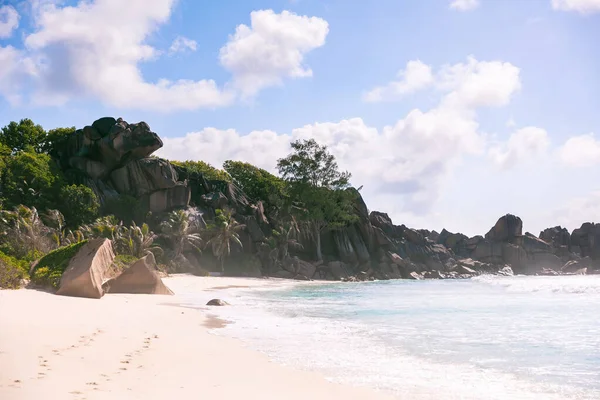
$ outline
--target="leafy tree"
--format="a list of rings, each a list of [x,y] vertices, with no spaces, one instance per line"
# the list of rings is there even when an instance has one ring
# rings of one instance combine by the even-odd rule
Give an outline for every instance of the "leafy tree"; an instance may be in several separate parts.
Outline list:
[[[37,151],[41,151],[40,147],[46,136],[46,133],[42,126],[36,124],[30,119],[21,119],[19,123],[12,121],[6,126],[0,129],[0,142],[7,146],[13,153],[30,149]]]
[[[315,245],[317,260],[322,260],[320,233],[327,227],[334,228],[345,226],[355,221],[356,217],[353,210],[354,191],[344,190],[349,187],[349,180],[352,175],[348,172],[340,172],[334,156],[328,152],[327,147],[318,144],[313,138],[309,140],[298,140],[291,143],[293,152],[285,158],[279,159],[277,166],[281,175],[288,183],[290,190],[290,197],[294,204],[294,212],[300,221],[308,225],[310,233]]]
[[[40,151],[50,155],[58,158],[59,154],[59,150],[65,143],[70,136],[77,130],[74,126],[69,128],[57,128],[49,130],[39,146]]]
[[[84,185],[69,185],[61,188],[59,197],[60,199],[59,209],[65,217],[68,227],[75,228],[85,224],[93,222],[98,216],[100,204],[96,195],[92,189]]]
[[[200,233],[200,226],[196,225],[190,225],[188,215],[182,210],[175,210],[168,214],[167,219],[161,223],[161,229],[164,235],[173,243],[173,247],[175,251],[175,257],[177,257],[183,253],[186,245],[188,245],[200,252],[203,242]]]
[[[224,171],[216,168],[209,164],[203,161],[196,161],[188,160],[183,162],[179,161],[171,161],[172,165],[185,169],[187,174],[191,175],[199,173],[203,175],[205,179],[210,180],[216,180],[231,181],[231,177]]]
[[[257,167],[251,164],[239,161],[226,160],[223,166],[225,171],[230,175],[233,182],[253,201],[263,201],[268,208],[279,208],[283,205],[284,193],[286,184],[285,181],[263,169]]]
[[[229,212],[218,209],[216,212],[215,224],[211,233],[212,235],[207,244],[211,245],[213,253],[217,258],[219,260],[222,272],[224,272],[224,265],[225,259],[231,254],[231,244],[234,243],[242,247],[244,247],[239,237],[239,232],[246,226],[234,220]]]
[[[10,209],[22,204],[42,210],[55,208],[56,195],[63,182],[62,174],[58,167],[48,155],[26,151],[22,151],[15,155],[7,158],[5,161],[6,165],[5,169],[1,171],[0,186],[5,202],[5,207]]]

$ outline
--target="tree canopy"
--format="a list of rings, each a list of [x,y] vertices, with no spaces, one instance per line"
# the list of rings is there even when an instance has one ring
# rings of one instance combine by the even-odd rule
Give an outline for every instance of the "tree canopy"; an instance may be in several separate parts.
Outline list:
[[[294,204],[293,208],[298,219],[310,225],[316,249],[316,256],[318,260],[322,259],[320,237],[321,232],[325,227],[336,228],[348,225],[356,220],[356,216],[353,211],[354,191],[344,190],[349,187],[350,172],[340,172],[334,156],[330,154],[326,146],[318,144],[314,139],[291,142],[292,152],[285,158],[279,159],[277,166],[280,173],[289,185],[290,199]]]
[[[236,185],[244,192],[247,197],[254,201],[263,201],[268,208],[278,208],[282,206],[286,182],[280,178],[264,170],[246,162],[227,160],[223,166],[225,171],[230,175],[233,182]]]
[[[40,147],[46,136],[46,132],[41,125],[36,125],[31,119],[25,118],[26,119],[21,119],[19,123],[12,121],[6,126],[0,129],[0,143],[2,143],[10,149],[14,153],[28,149],[31,151],[41,151]]]

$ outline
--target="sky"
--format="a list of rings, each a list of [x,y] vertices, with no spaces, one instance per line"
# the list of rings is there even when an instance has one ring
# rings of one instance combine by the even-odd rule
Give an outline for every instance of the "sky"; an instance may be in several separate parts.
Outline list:
[[[227,159],[247,161],[275,173],[277,159],[288,155],[292,140],[314,138],[335,154],[340,168],[352,173],[351,183],[359,188],[370,210],[387,212],[396,224],[439,231],[443,228],[468,235],[485,234],[500,216],[510,212],[523,218],[524,230],[537,234],[546,227],[561,225],[571,230],[588,221],[600,222],[600,183],[592,177],[600,175],[600,51],[600,0],[380,0],[371,2],[355,0],[119,0],[56,1],[48,0],[0,0],[0,126],[28,117],[47,129],[66,126],[82,127],[103,116],[123,117],[129,123],[144,121],[163,138],[164,146],[156,155],[177,160],[203,160],[219,168]]]

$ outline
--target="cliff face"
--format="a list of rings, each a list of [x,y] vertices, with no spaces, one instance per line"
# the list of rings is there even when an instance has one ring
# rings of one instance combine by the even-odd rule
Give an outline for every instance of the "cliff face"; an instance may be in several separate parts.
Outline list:
[[[483,272],[510,274],[512,270],[526,274],[591,273],[600,267],[600,224],[587,223],[570,233],[562,227],[549,228],[540,233],[540,238],[528,233],[522,234],[522,219],[510,214],[501,217],[485,236],[468,237],[459,233],[418,230],[394,224],[387,214],[369,210],[359,193],[354,208],[359,221],[345,228],[323,232],[321,242],[324,259],[321,263],[310,260],[312,244],[308,234],[301,235],[304,251],[276,255],[266,242],[277,223],[268,219],[261,204],[252,204],[240,189],[228,182],[206,180],[199,172],[194,174],[165,160],[150,156],[162,146],[162,141],[145,122],[129,124],[121,119],[105,117],[75,132],[57,153],[61,167],[66,171],[76,171],[81,181],[93,189],[102,203],[121,194],[135,197],[144,209],[156,215],[175,209],[186,209],[190,218],[196,218],[203,222],[203,216],[213,216],[216,209],[228,206],[236,210],[236,219],[247,226],[241,236],[244,249],[234,249],[232,259],[237,262],[250,256],[260,264],[259,273],[283,277],[307,279],[317,277],[334,279],[439,278],[452,278],[470,276]],[[186,261],[192,266],[210,264],[210,256],[199,258],[188,252]]]

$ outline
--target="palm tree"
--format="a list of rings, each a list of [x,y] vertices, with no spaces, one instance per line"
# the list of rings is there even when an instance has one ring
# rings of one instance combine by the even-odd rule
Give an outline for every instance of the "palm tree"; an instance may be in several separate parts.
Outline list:
[[[42,221],[35,207],[28,207],[20,204],[14,211],[0,210],[0,231],[1,241],[10,243],[21,258],[31,252],[40,252],[45,253],[56,247],[51,237],[52,233],[52,229],[48,228]]]
[[[288,254],[290,248],[302,249],[303,247],[297,238],[300,233],[300,230],[295,218],[292,217],[291,221],[284,225],[280,226],[276,229],[272,231],[273,239],[273,246],[280,260],[283,260]]]
[[[118,253],[131,255],[135,257],[140,258],[149,253],[162,254],[163,250],[157,246],[153,246],[153,242],[158,237],[149,228],[149,226],[145,223],[140,227],[133,222],[132,226],[128,227],[121,227],[117,238],[116,239],[116,249]]]
[[[235,243],[242,247],[244,247],[239,237],[238,232],[245,228],[245,225],[239,223],[232,218],[231,213],[220,210],[216,211],[215,225],[212,232],[212,238],[206,243],[211,245],[213,253],[220,262],[221,272],[224,272],[224,262],[231,252],[231,242]]]
[[[203,242],[200,233],[201,227],[197,224],[190,225],[188,216],[184,210],[176,210],[169,213],[167,219],[161,223],[161,231],[174,243],[175,256],[177,257],[182,254],[186,245],[189,245],[200,253]]]
[[[85,239],[84,233],[80,229],[73,231],[66,228],[65,217],[58,209],[48,210],[43,217],[44,222],[51,228],[53,229],[52,238],[58,247],[60,247],[76,243]]]

